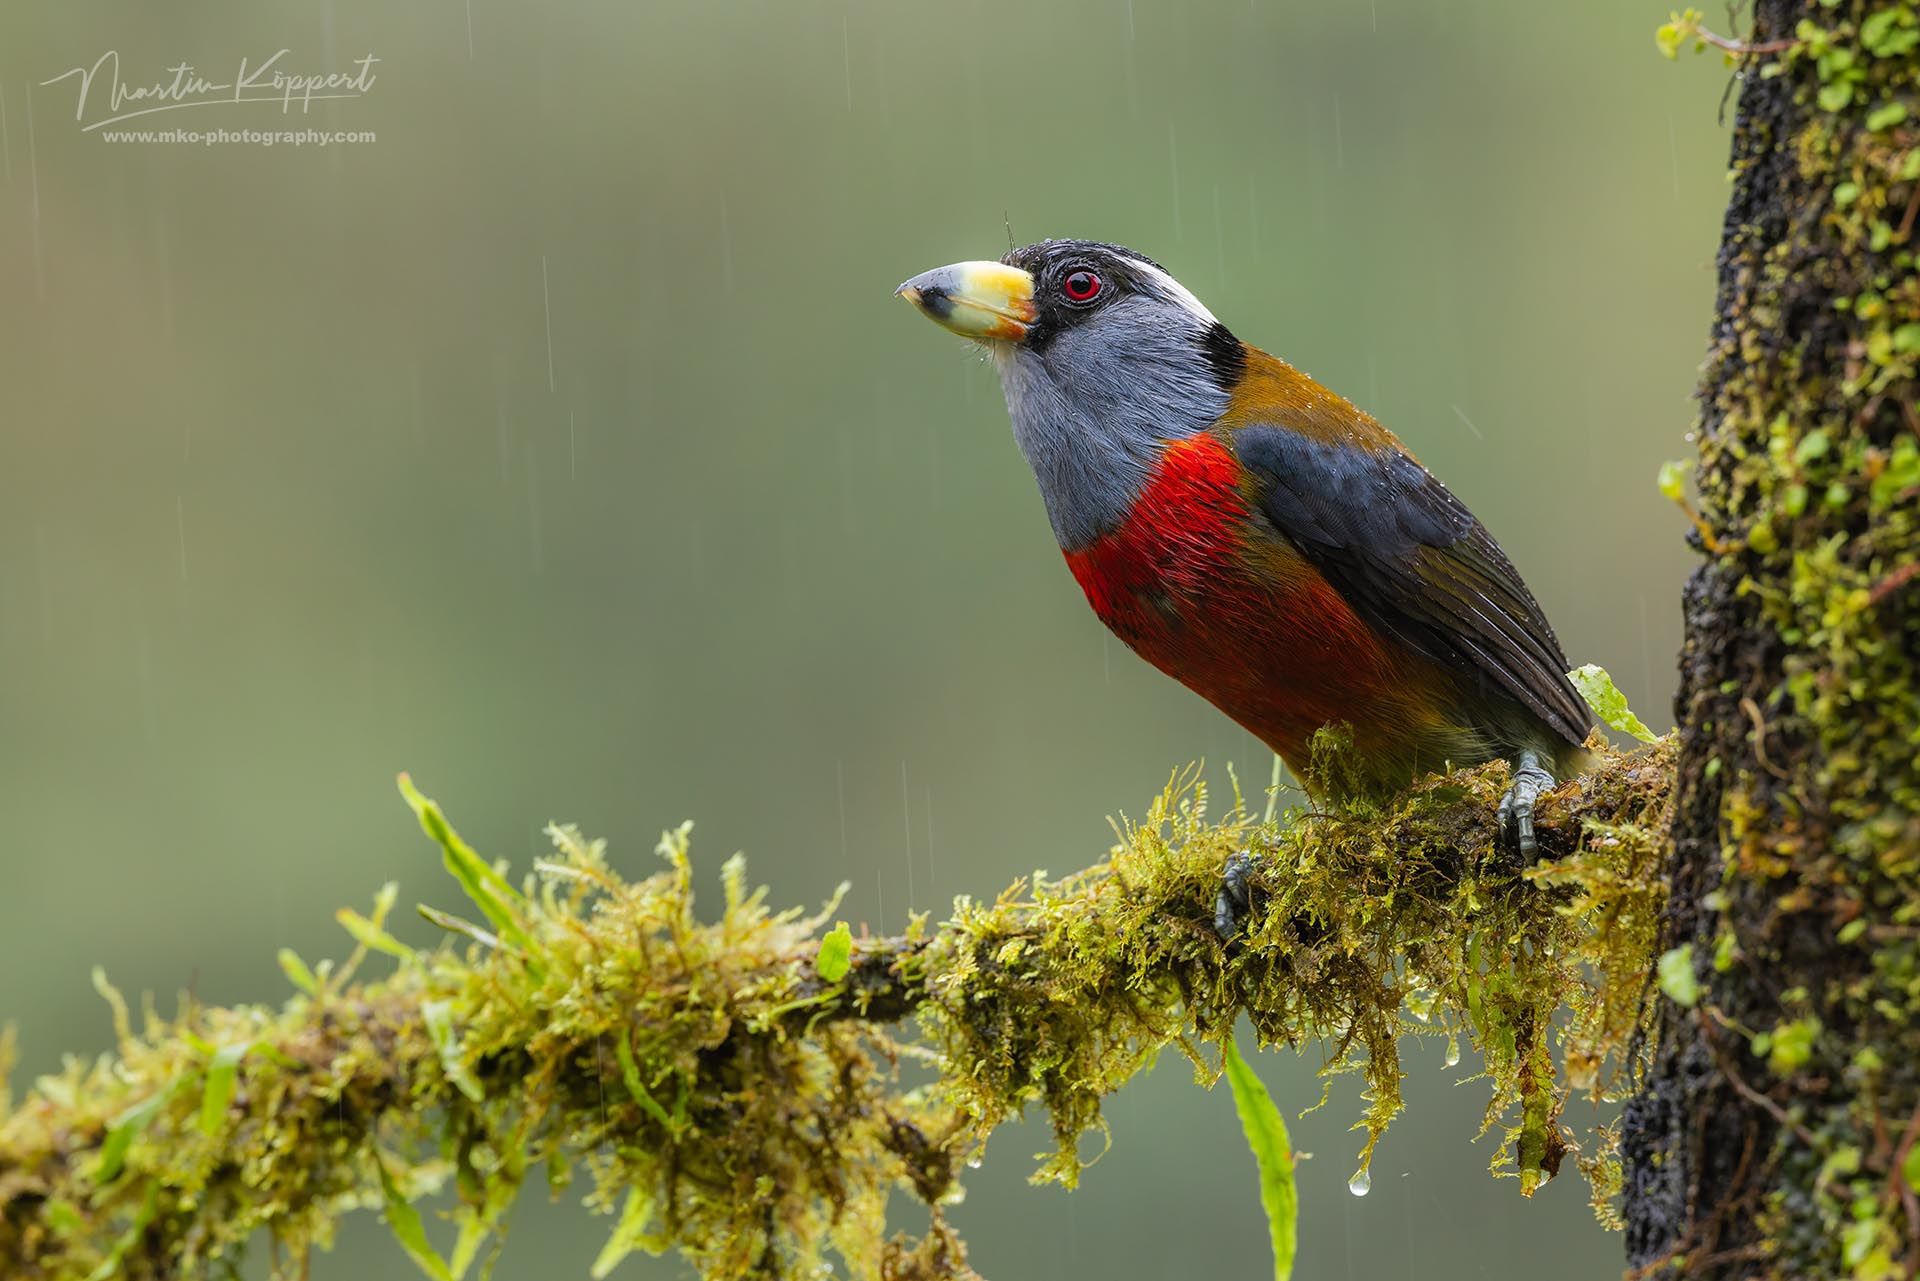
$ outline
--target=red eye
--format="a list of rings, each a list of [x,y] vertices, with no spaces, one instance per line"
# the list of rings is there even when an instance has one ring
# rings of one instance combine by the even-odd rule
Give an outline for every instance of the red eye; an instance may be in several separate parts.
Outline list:
[[[1089,271],[1082,270],[1073,272],[1066,277],[1063,286],[1066,296],[1073,302],[1087,302],[1096,297],[1102,288],[1102,283],[1097,275]]]

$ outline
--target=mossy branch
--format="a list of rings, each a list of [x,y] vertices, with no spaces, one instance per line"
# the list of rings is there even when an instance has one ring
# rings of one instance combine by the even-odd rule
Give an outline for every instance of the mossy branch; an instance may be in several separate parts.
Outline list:
[[[1610,1097],[1635,1052],[1663,889],[1655,871],[1672,763],[1666,743],[1628,755],[1603,753],[1594,772],[1543,799],[1538,820],[1546,861],[1525,868],[1498,842],[1492,814],[1506,777],[1500,764],[1427,780],[1386,808],[1258,821],[1239,803],[1214,822],[1198,780],[1178,779],[1097,865],[1063,879],[1022,881],[989,904],[962,900],[937,928],[918,916],[901,937],[855,940],[849,970],[819,963],[819,935],[834,913],[771,912],[736,859],[724,868],[725,908],[709,921],[695,915],[686,827],[665,837],[662,872],[628,881],[570,827],[551,828],[557,852],[516,885],[466,847],[429,800],[408,794],[483,921],[421,909],[465,944],[415,951],[388,932],[392,886],[368,915],[340,914],[357,947],[339,967],[281,959],[299,993],[282,1008],[185,1006],[175,1018],[133,1017],[110,986],[119,1050],[44,1078],[16,1102],[0,1089],[0,1274],[20,1279],[191,1276],[266,1232],[278,1274],[302,1277],[347,1210],[382,1207],[402,1246],[430,1277],[456,1278],[499,1247],[508,1208],[534,1170],[563,1187],[581,1166],[592,1176],[588,1205],[617,1216],[596,1277],[633,1250],[679,1249],[707,1279],[813,1276],[829,1248],[860,1278],[970,1277],[942,1211],[990,1130],[1036,1101],[1048,1109],[1059,1146],[1034,1177],[1074,1184],[1103,1099],[1169,1044],[1182,1049],[1209,1083],[1220,1069],[1204,1045],[1221,1042],[1244,1011],[1266,1042],[1322,1042],[1328,1071],[1359,1070],[1367,1085],[1363,1162],[1400,1104],[1399,1036],[1467,1038],[1485,1058],[1489,1125],[1505,1128],[1502,1164],[1530,1191],[1574,1146],[1557,1117],[1574,1090]],[[1247,845],[1263,853],[1261,895],[1240,947],[1224,948],[1209,925],[1223,861]],[[885,1203],[897,1189],[929,1207],[925,1238],[884,1240]],[[444,1255],[412,1201],[445,1186],[454,1227]],[[1602,1134],[1583,1161],[1604,1204],[1619,1170]],[[395,960],[386,978],[355,979],[372,951]]]

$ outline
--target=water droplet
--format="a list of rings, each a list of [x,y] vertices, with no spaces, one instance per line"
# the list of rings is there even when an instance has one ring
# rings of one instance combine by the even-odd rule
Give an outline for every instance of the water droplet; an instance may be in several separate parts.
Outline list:
[[[1444,1067],[1451,1068],[1457,1066],[1460,1060],[1460,1051],[1457,1038],[1449,1036],[1444,1059]]]
[[[975,1156],[966,1161],[967,1168],[972,1169],[980,1169],[983,1164],[983,1159],[977,1156]]]
[[[1349,1179],[1348,1188],[1355,1197],[1365,1197],[1371,1189],[1371,1180],[1368,1168],[1362,1167]]]

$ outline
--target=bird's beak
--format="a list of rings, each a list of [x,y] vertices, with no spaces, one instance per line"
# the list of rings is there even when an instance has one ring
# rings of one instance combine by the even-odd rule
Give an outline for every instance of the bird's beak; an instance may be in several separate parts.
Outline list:
[[[1019,268],[992,261],[966,261],[931,270],[906,281],[896,291],[928,317],[953,332],[972,339],[1011,342],[1022,341],[1036,317],[1033,275]]]

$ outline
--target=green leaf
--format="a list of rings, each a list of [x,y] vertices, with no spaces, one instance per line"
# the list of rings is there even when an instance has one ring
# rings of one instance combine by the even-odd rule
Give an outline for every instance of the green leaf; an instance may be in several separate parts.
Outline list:
[[[126,1155],[133,1141],[155,1120],[171,1099],[179,1085],[177,1081],[126,1108],[113,1119],[103,1142],[93,1176],[96,1183],[104,1184],[113,1180],[124,1167]]]
[[[1877,132],[1901,123],[1907,119],[1908,111],[1905,105],[1899,102],[1892,102],[1883,105],[1869,113],[1864,121],[1869,131]]]
[[[289,948],[280,948],[277,958],[280,968],[294,986],[309,995],[317,995],[320,987],[319,980],[298,954]]]
[[[465,919],[422,904],[416,907],[423,918],[449,932],[463,935],[491,950],[501,950],[502,944],[498,937],[476,924]]]
[[[630,1046],[627,1033],[623,1030],[615,1042],[616,1059],[621,1070],[624,1084],[635,1103],[671,1132],[677,1128],[662,1106],[653,1098],[642,1080]]]
[[[1823,1029],[1823,1023],[1816,1017],[1808,1016],[1804,1018],[1778,1023],[1767,1038],[1764,1050],[1756,1048],[1755,1054],[1764,1053],[1768,1059],[1770,1068],[1777,1076],[1789,1076],[1810,1062],[1815,1044]],[[1760,1039],[1756,1037],[1756,1047]]]
[[[500,1224],[520,1189],[521,1181],[517,1173],[510,1177],[500,1170],[487,1175],[484,1197],[479,1205],[464,1205],[459,1212],[460,1227],[455,1246],[449,1260],[449,1270],[456,1281],[460,1281],[470,1269],[490,1235],[497,1237]],[[482,1278],[490,1274],[492,1259],[482,1270]]]
[[[415,951],[401,942],[368,917],[350,909],[343,908],[336,912],[336,919],[359,944],[372,950],[382,952],[404,961],[411,960]]]
[[[1611,728],[1650,743],[1656,741],[1656,736],[1634,713],[1606,670],[1594,664],[1586,664],[1568,673],[1568,678],[1601,721]]]
[[[1691,1009],[1699,1003],[1702,993],[1694,966],[1691,943],[1668,950],[1662,954],[1657,963],[1658,983],[1663,993],[1680,1006]]]
[[[1552,1123],[1553,1095],[1550,1089],[1534,1088],[1523,1092],[1522,1124],[1516,1144],[1522,1195],[1531,1196],[1543,1181],[1544,1167]]]
[[[41,1212],[48,1227],[60,1238],[71,1239],[84,1230],[86,1223],[77,1206],[66,1198],[54,1197],[44,1202]]]
[[[1902,1166],[1902,1174],[1908,1186],[1916,1192],[1920,1192],[1920,1143],[1910,1147]]]
[[[1860,39],[1863,46],[1877,58],[1897,57],[1911,51],[1920,40],[1920,30],[1914,29],[1914,15],[1909,7],[1901,5],[1881,9],[1865,18],[1860,25]]]
[[[417,816],[425,833],[442,848],[444,865],[502,938],[521,949],[529,969],[538,977],[544,977],[544,969],[535,958],[536,948],[520,921],[525,898],[456,833],[437,804],[418,791],[407,774],[398,775],[399,790]]]
[[[149,1180],[142,1205],[127,1228],[115,1241],[96,1269],[87,1277],[87,1281],[109,1281],[122,1275],[122,1261],[142,1240],[146,1231],[157,1216],[159,1184],[157,1180]]]
[[[842,920],[821,940],[816,957],[815,966],[817,974],[828,983],[839,983],[851,969],[852,935],[847,924]]]
[[[1680,502],[1684,499],[1686,477],[1690,464],[1682,460],[1667,460],[1660,465],[1657,478],[1657,486],[1660,493],[1671,501]]]
[[[492,1228],[487,1220],[477,1214],[472,1214],[462,1220],[454,1251],[449,1262],[449,1274],[457,1280],[465,1276]]]
[[[1794,448],[1794,462],[1801,466],[1826,456],[1831,447],[1830,438],[1824,430],[1814,429],[1806,434]]]
[[[420,1214],[405,1198],[394,1182],[384,1163],[376,1157],[388,1224],[401,1247],[427,1277],[435,1281],[453,1281],[449,1267],[429,1242]]]
[[[1241,1057],[1232,1038],[1223,1045],[1225,1074],[1231,1087],[1237,1111],[1260,1173],[1261,1198],[1269,1223],[1276,1281],[1289,1281],[1296,1251],[1298,1206],[1291,1142],[1283,1119],[1264,1084]]]
[[[235,1090],[239,1064],[253,1047],[252,1041],[224,1045],[213,1054],[206,1071],[198,1125],[204,1135],[218,1135],[224,1127],[226,1111]]]
[[[656,1235],[646,1234],[645,1229],[654,1209],[652,1196],[640,1186],[634,1186],[630,1191],[616,1228],[590,1267],[590,1276],[596,1281],[603,1281],[626,1256],[637,1248],[658,1256],[664,1249],[666,1243]]]
[[[483,1089],[466,1064],[463,1051],[452,1021],[452,1001],[442,999],[427,1002],[422,1005],[423,1020],[447,1077],[466,1097],[477,1103],[484,1100]]]

